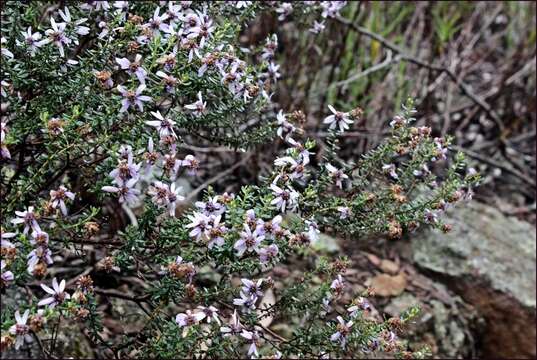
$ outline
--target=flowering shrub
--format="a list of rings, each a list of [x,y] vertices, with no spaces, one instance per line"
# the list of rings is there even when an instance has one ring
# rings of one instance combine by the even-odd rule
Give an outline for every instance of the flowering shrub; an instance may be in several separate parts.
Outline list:
[[[60,8],[40,3],[7,3],[2,9],[2,262],[1,287],[22,298],[16,305],[2,306],[2,350],[36,341],[47,355],[62,356],[55,344],[60,321],[83,322],[87,339],[117,356],[163,357],[342,357],[378,351],[409,355],[399,337],[403,325],[418,313],[414,307],[400,317],[378,322],[369,317],[368,291],[353,295],[344,277],[348,259],[319,257],[308,265],[300,279],[290,278],[278,285],[273,279],[276,264],[310,258],[320,230],[350,235],[357,241],[365,235],[384,234],[396,239],[424,224],[449,231],[439,216],[455,202],[470,198],[478,177],[472,169],[466,171],[461,153],[448,160],[449,139],[432,138],[429,127],[412,127],[413,108],[411,100],[391,122],[392,134],[384,143],[355,163],[338,158],[338,137],[362,116],[359,108],[346,112],[329,105],[330,115],[323,120],[331,134],[322,153],[301,127],[304,113],[274,113],[271,94],[279,75],[275,55],[278,44],[274,34],[252,51],[240,47],[237,38],[246,21],[262,10],[274,11],[281,21],[293,13],[312,20],[310,31],[322,32],[324,19],[336,16],[345,2],[259,3],[245,1],[208,3],[100,1]],[[275,159],[271,173],[257,184],[243,186],[235,193],[218,194],[209,185],[203,199],[187,209],[189,194],[178,185],[182,179],[210,173],[198,156],[185,151],[189,142],[199,140],[243,150],[277,137],[289,147]],[[144,324],[134,335],[103,338],[103,316],[98,306],[115,297],[136,303],[143,312]],[[136,296],[103,289],[101,285],[124,276],[137,279]],[[59,261],[89,267],[70,280],[54,264]],[[125,211],[132,222],[117,233],[111,233],[111,220]],[[289,324],[291,337],[281,336],[268,327],[272,320]],[[87,245],[95,249],[89,257]]]

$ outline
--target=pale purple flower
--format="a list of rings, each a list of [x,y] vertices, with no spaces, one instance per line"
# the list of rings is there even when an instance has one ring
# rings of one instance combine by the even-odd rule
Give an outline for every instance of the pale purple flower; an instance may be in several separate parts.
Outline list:
[[[208,69],[210,65],[211,67],[215,64],[216,60],[216,57],[214,53],[206,53],[201,59],[201,65],[198,70],[198,77],[202,77]]]
[[[267,71],[268,78],[272,79],[272,81],[276,82],[281,76],[281,75],[279,71],[280,65],[277,64],[273,62],[271,62],[268,64]]]
[[[142,84],[134,91],[130,90],[126,90],[122,85],[118,85],[117,89],[121,94],[124,98],[121,103],[122,105],[120,112],[124,112],[128,110],[132,106],[138,106],[139,111],[143,113],[143,103],[146,102],[152,101],[151,97],[144,95],[140,94],[145,90],[146,86]]]
[[[3,271],[6,267],[6,262],[3,260],[1,260],[0,265],[0,272],[1,270],[0,281],[1,281],[0,286],[1,287],[3,288],[8,286],[10,282],[14,281],[14,274],[10,271],[9,270]]]
[[[292,124],[286,120],[286,116],[284,114],[282,110],[280,110],[277,115],[277,126],[278,124],[277,134],[280,138],[285,139],[289,138],[290,137],[292,133],[296,131],[296,127]]]
[[[136,54],[134,62],[132,62],[126,58],[116,58],[116,62],[120,65],[121,69],[125,70],[131,75],[135,74],[141,84],[145,84],[145,80],[147,73],[145,69],[141,65],[142,56],[140,54]]]
[[[204,312],[193,312],[187,309],[185,313],[180,313],[176,315],[175,322],[181,327],[186,327],[198,324],[201,320],[203,320],[206,316]]]
[[[307,231],[309,239],[314,242],[318,241],[318,235],[320,232],[319,228],[318,230],[318,225],[315,221],[311,220],[306,220],[305,222],[307,227]]]
[[[192,222],[185,226],[192,229],[189,234],[189,236],[199,241],[202,236],[209,227],[208,223],[210,219],[204,214],[195,211],[192,215],[187,215],[187,218]]]
[[[330,338],[331,342],[340,342],[341,348],[345,348],[347,337],[350,333],[353,322],[352,320],[347,322],[345,322],[341,316],[337,316],[338,323],[336,329],[336,333],[332,334]]]
[[[463,199],[467,201],[471,201],[472,200],[474,195],[474,191],[470,188],[469,188],[464,192]]]
[[[365,299],[363,297],[359,297],[357,300],[355,305],[350,306],[347,310],[351,318],[356,318],[354,317],[358,316],[360,310],[367,311],[369,311],[371,307],[370,303]]]
[[[271,220],[269,220],[265,222],[261,222],[259,228],[259,233],[266,236],[267,237],[274,237],[276,233],[282,229],[280,225],[283,220],[282,216],[281,215],[277,215]]]
[[[241,332],[243,327],[241,323],[240,324],[240,319],[238,315],[236,310],[235,310],[231,317],[229,322],[229,326],[225,326],[220,328],[220,330],[224,335],[223,334],[224,337],[233,335],[237,335]]]
[[[1,122],[0,125],[0,137],[1,135],[0,142],[0,154],[3,159],[10,159],[11,155],[5,143],[5,138],[8,131],[7,124],[6,122]]]
[[[243,330],[241,334],[243,338],[247,339],[250,344],[248,351],[248,356],[254,356],[252,355],[258,356],[258,352],[257,347],[259,340],[260,339],[258,334],[257,331],[251,331]]]
[[[301,162],[302,158],[297,161],[293,158],[289,156],[284,157],[278,158],[274,161],[274,166],[288,167],[287,173],[288,172],[291,179],[302,179],[305,174],[305,164]]]
[[[196,41],[195,39],[190,39],[185,37],[181,39],[181,41],[180,45],[183,50],[187,50],[189,51],[188,58],[188,62],[191,63],[195,54],[198,58],[201,57],[199,50],[200,46],[199,45]]]
[[[18,234],[11,232],[3,232],[0,228],[0,237],[3,242],[2,243],[2,247],[4,247],[4,243],[4,239],[7,239],[15,237]],[[11,244],[10,242],[6,240],[5,242],[9,244]],[[9,245],[5,245],[5,246],[9,247]]]
[[[291,138],[286,138],[287,143],[291,145],[293,147],[299,152],[299,156],[302,158],[301,162],[305,165],[309,164],[310,160],[310,155],[313,154],[309,152],[304,146],[304,145],[298,142]],[[291,149],[286,150],[289,152],[290,150]]]
[[[145,27],[151,29],[154,35],[156,35],[160,33],[160,31],[168,32],[169,30],[169,25],[164,22],[168,19],[168,17],[167,13],[162,14],[164,15],[159,15],[160,11],[160,7],[157,7],[154,12],[153,16],[149,21],[149,22],[143,25]]]
[[[346,5],[346,1],[321,1],[320,4],[323,10],[321,14],[323,18],[329,17],[334,18],[338,16],[339,16],[339,11]]]
[[[221,325],[220,324],[220,320],[218,316],[218,309],[213,306],[203,307],[205,306],[198,306],[197,309],[201,310],[199,311],[205,314],[205,319],[207,323],[211,323],[213,319],[217,324]]]
[[[336,279],[332,282],[330,287],[332,290],[336,295],[340,295],[343,291],[345,287],[345,284],[343,279],[341,275],[338,274]]]
[[[64,291],[66,283],[63,279],[59,284],[55,277],[52,282],[52,288],[51,288],[44,284],[40,285],[42,289],[50,295],[53,295],[48,297],[41,300],[37,305],[38,306],[48,305],[50,309],[53,308],[57,305],[62,304],[66,300],[70,300],[70,295]]]
[[[390,127],[395,128],[397,128],[406,125],[408,121],[402,116],[400,115],[396,115],[390,123]]]
[[[333,309],[331,305],[332,297],[333,296],[329,293],[326,293],[326,294],[322,301],[322,305],[324,313],[326,313],[322,315],[324,316],[329,313],[332,312]]]
[[[244,230],[240,234],[240,239],[234,244],[234,248],[237,252],[237,256],[242,256],[245,251],[252,252],[256,252],[259,250],[259,246],[263,239],[264,239],[264,235],[259,234],[257,229],[252,232],[250,228],[247,224],[244,224]]]
[[[181,21],[184,23],[184,27],[188,29],[196,27],[200,25],[202,21],[202,20],[199,15],[193,11],[190,11],[181,17]]]
[[[438,215],[436,211],[432,211],[428,209],[425,209],[424,214],[424,221],[427,223],[435,224],[438,220]]]
[[[35,231],[40,230],[40,228],[36,220],[36,216],[35,215],[33,206],[29,206],[26,211],[15,211],[17,218],[11,220],[11,223],[16,224],[24,224],[25,226],[23,232],[24,235],[28,234],[29,230],[31,229]]]
[[[399,177],[396,171],[396,166],[393,164],[386,164],[382,166],[382,168],[383,172],[390,175],[390,177],[396,180],[399,178]]]
[[[268,61],[273,59],[276,51],[278,47],[278,38],[276,34],[273,34],[269,37],[267,37],[265,46],[263,48],[261,56],[263,60],[267,60]]]
[[[33,245],[45,246],[48,245],[49,239],[49,234],[41,230],[37,230],[32,232],[30,242]]]
[[[167,206],[168,200],[169,186],[166,184],[159,181],[155,181],[148,189],[148,195],[152,196],[151,200],[159,207]]]
[[[337,186],[341,189],[342,189],[343,185],[343,183],[342,185],[343,180],[348,179],[348,176],[341,170],[336,168],[332,165],[328,163],[325,166],[336,185]]]
[[[59,206],[63,215],[66,216],[68,215],[68,211],[66,206],[65,203],[65,199],[68,198],[71,200],[75,200],[75,195],[74,193],[67,190],[68,189],[63,186],[59,186],[58,190],[52,190],[50,191],[51,203],[53,208],[57,208]]]
[[[325,26],[324,21],[319,22],[315,20],[313,25],[309,30],[309,31],[315,34],[319,34],[321,32],[325,29]]]
[[[203,18],[198,26],[192,27],[187,30],[188,35],[186,36],[189,38],[200,38],[200,42],[199,46],[204,47],[206,39],[210,38],[215,29],[215,26],[213,26],[213,22],[211,19],[205,20]]]
[[[244,87],[240,81],[243,75],[243,73],[238,63],[233,63],[230,69],[226,70],[222,68],[220,69],[221,79],[222,84],[226,85],[231,93],[232,93],[237,97],[239,93]]]
[[[263,281],[263,279],[258,279],[257,282],[244,278],[241,281],[243,285],[241,292],[243,292],[247,295],[251,296],[257,299],[258,298],[263,296],[262,288],[261,288]]]
[[[187,109],[192,110],[194,115],[197,117],[201,116],[206,110],[206,105],[207,103],[203,101],[201,91],[197,93],[198,100],[195,102],[191,104],[183,106]]]
[[[129,2],[127,1],[114,1],[114,2],[113,6],[120,11],[127,11],[129,7]]]
[[[171,183],[170,188],[168,192],[168,205],[167,203],[169,214],[170,216],[175,217],[175,211],[177,206],[177,202],[183,201],[185,198],[179,194],[182,188],[180,187],[176,187],[175,183]]]
[[[269,262],[277,256],[279,251],[278,247],[276,244],[272,244],[268,246],[260,249],[258,253],[260,262],[263,264],[265,264]]]
[[[23,45],[28,50],[31,56],[35,56],[36,51],[41,47],[46,44],[50,42],[50,39],[41,40],[42,35],[38,32],[33,33],[31,27],[28,27],[26,32],[21,32],[25,40],[21,42],[16,40],[17,45],[22,47]]]
[[[443,160],[447,160],[448,148],[444,139],[438,137],[433,140],[435,144],[437,149],[437,153],[435,157],[432,158],[432,161]]]
[[[81,10],[82,9],[92,11],[90,10],[101,11],[107,11],[111,8],[108,1],[100,0],[86,0],[84,4],[80,5]]]
[[[154,146],[153,139],[149,137],[148,143],[147,150],[148,151],[143,154],[143,156],[145,160],[144,173],[147,175],[151,174],[153,167],[156,163],[160,156],[159,152],[154,151]]]
[[[85,18],[81,18],[73,23],[75,30],[75,32],[79,35],[86,35],[90,32],[90,28],[85,26],[81,26],[81,23],[82,24],[88,20]],[[71,24],[72,20],[69,9],[66,7],[63,9],[66,11],[59,10],[59,14],[66,24]],[[77,41],[74,42],[77,43]]]
[[[126,158],[120,156],[121,159],[117,167],[109,173],[109,176],[113,178],[115,183],[120,184],[130,179],[138,179],[140,170],[141,164],[137,164],[133,162],[133,156],[131,151],[126,152]]]
[[[249,7],[252,3],[252,1],[228,1],[233,4],[234,4],[235,8],[240,9]]]
[[[30,333],[30,328],[27,324],[28,319],[30,311],[28,308],[21,317],[18,309],[15,313],[16,324],[12,325],[9,329],[9,333],[16,336],[15,349],[18,350],[24,343],[24,342],[28,343],[32,342],[32,337]]]
[[[185,167],[187,169],[187,173],[192,176],[196,175],[197,171],[199,168],[199,161],[192,155],[187,155],[181,162],[181,166]]]
[[[182,161],[176,158],[176,153],[173,151],[172,153],[164,155],[163,165],[164,171],[167,175],[169,175],[171,180],[173,181],[176,179],[178,171],[181,165]],[[175,149],[175,145],[172,145],[172,148]]]
[[[349,207],[343,206],[341,206],[336,209],[338,210],[340,214],[340,218],[341,220],[345,220],[345,219],[349,218],[349,217],[351,213],[351,209]]]
[[[428,168],[427,164],[423,164],[421,168],[422,169],[417,169],[413,170],[413,175],[417,177],[420,177],[425,176],[431,173],[429,168]]]
[[[264,224],[263,220],[257,218],[253,209],[250,209],[246,211],[245,215],[246,215],[245,219],[246,225],[247,223],[250,228],[259,228]]]
[[[138,180],[137,178],[133,178],[125,182],[125,181],[119,178],[117,182],[118,186],[105,186],[101,189],[106,192],[117,193],[119,196],[119,202],[122,203],[126,202],[129,205],[131,205],[137,201],[140,190],[133,188]]]
[[[182,15],[182,7],[183,6],[174,4],[174,2],[168,2],[168,10],[166,10],[166,15],[170,23],[170,25],[174,25],[175,23],[179,21]]]
[[[170,75],[167,74],[162,71],[158,71],[157,70],[156,75],[162,78],[165,86],[165,90],[166,92],[171,94],[175,93],[175,87],[178,81],[174,76]]]
[[[12,58],[14,57],[14,54],[3,45],[7,43],[7,39],[3,37],[1,37],[0,40],[0,50],[1,54],[7,57]]]
[[[208,201],[204,202],[199,201],[195,203],[195,205],[198,209],[202,210],[205,215],[219,215],[224,213],[226,208],[225,207],[219,200],[219,196],[215,196],[211,198]]]
[[[271,204],[276,206],[277,209],[283,213],[285,213],[286,209],[293,211],[292,210],[296,207],[299,194],[295,190],[290,187],[283,189],[277,186],[276,184],[272,183],[270,186],[271,189],[275,198],[271,202]]]
[[[277,7],[275,11],[279,14],[281,14],[278,16],[278,20],[281,21],[285,20],[287,16],[289,16],[293,10],[293,4],[288,2],[283,2],[285,3],[282,3]]]
[[[329,108],[333,115],[330,115],[323,120],[323,124],[329,124],[329,129],[336,130],[334,129],[339,128],[339,131],[342,132],[349,129],[349,124],[351,124],[354,122],[350,118],[348,113],[340,112],[335,110],[335,109],[332,105],[328,105]]]
[[[253,310],[256,308],[255,304],[257,300],[257,297],[252,296],[241,291],[240,293],[240,297],[238,298],[233,299],[233,304],[237,306],[243,307],[245,310],[250,311],[248,310]]]
[[[210,226],[206,231],[206,236],[209,240],[207,245],[209,249],[212,249],[215,245],[219,247],[223,245],[225,241],[223,235],[229,230],[222,224],[220,224],[221,219],[221,215],[211,215],[208,222]]]
[[[66,23],[56,23],[52,16],[50,20],[52,29],[45,30],[45,33],[49,38],[52,43],[57,46],[61,56],[64,57],[65,55],[64,49],[64,45],[68,45],[71,41],[65,34]]]
[[[29,274],[33,274],[35,269],[36,265],[40,263],[45,263],[49,265],[53,264],[52,254],[51,250],[44,246],[39,246],[31,251],[27,256],[28,259],[27,264],[27,270]]]
[[[176,137],[174,130],[175,121],[168,118],[164,118],[160,112],[156,111],[151,113],[157,120],[146,121],[145,123],[156,128],[158,132],[160,137],[164,137],[170,135]]]

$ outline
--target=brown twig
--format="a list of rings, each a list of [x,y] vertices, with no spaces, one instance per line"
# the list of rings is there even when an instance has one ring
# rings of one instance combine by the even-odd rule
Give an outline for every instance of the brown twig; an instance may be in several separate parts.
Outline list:
[[[457,85],[464,95],[465,95],[480,107],[496,124],[501,132],[503,132],[505,127],[502,121],[487,102],[473,92],[467,84],[458,78],[456,74],[451,70],[443,66],[435,65],[410,55],[403,49],[394,44],[380,35],[370,31],[365,28],[355,24],[349,20],[342,17],[336,17],[337,21],[350,27],[361,34],[362,34],[377,41],[387,48],[393,51],[399,55],[400,59],[431,70],[444,73]]]
[[[535,180],[513,168],[509,167],[491,159],[487,157],[481,155],[471,150],[467,149],[457,146],[451,146],[455,149],[462,152],[471,157],[477,160],[492,166],[503,170],[515,176],[521,180],[535,188],[536,184]]]
[[[198,194],[200,192],[208,186],[219,180],[224,177],[230,174],[239,167],[241,166],[249,160],[254,153],[250,153],[241,160],[226,170],[212,177],[202,184],[195,189],[186,197],[185,202],[188,203],[195,198]]]

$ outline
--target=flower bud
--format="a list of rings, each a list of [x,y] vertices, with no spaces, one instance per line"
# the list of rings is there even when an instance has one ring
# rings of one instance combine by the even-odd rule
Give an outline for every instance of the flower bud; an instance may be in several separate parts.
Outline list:
[[[32,275],[38,279],[40,279],[44,277],[46,275],[47,271],[47,264],[43,262],[39,262],[39,263],[35,265]]]
[[[361,119],[361,118],[363,114],[363,109],[362,109],[359,107],[358,107],[350,111],[350,116],[355,119]]]
[[[88,309],[84,308],[79,308],[75,310],[74,315],[75,320],[85,320],[88,316],[90,312]]]
[[[36,332],[36,333],[40,331],[43,327],[45,321],[44,317],[40,314],[36,314],[36,315],[31,316],[29,320],[29,325],[32,331]]]
[[[100,228],[99,224],[96,222],[86,222],[84,225],[84,229],[87,236],[87,237],[91,237],[95,235],[99,232]]]
[[[452,228],[452,225],[450,224],[443,224],[441,228],[441,230],[442,232],[447,234],[447,233],[451,232]]]
[[[192,299],[196,296],[197,292],[197,291],[196,287],[192,284],[187,284],[185,287],[185,292],[187,297],[191,299]]]
[[[291,118],[301,125],[305,124],[307,119],[306,120],[306,115],[300,110],[296,110],[291,114]]]
[[[3,352],[11,347],[15,342],[15,340],[13,336],[9,335],[2,335],[0,338],[0,351]]]
[[[392,220],[391,222],[390,220],[388,227],[389,237],[392,239],[397,239],[401,237],[402,236],[402,232],[403,230],[400,224],[396,220]]]

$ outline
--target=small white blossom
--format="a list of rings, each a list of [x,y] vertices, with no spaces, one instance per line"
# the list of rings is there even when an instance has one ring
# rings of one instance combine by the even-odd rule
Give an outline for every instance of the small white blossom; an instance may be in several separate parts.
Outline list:
[[[55,277],[52,282],[52,288],[48,287],[47,285],[41,284],[41,288],[50,295],[53,295],[48,297],[41,300],[37,305],[38,306],[48,305],[50,308],[54,308],[57,305],[62,304],[66,300],[70,300],[70,295],[64,291],[66,283],[64,279],[58,284],[57,280]]]
[[[201,91],[197,93],[198,100],[195,102],[191,104],[183,106],[187,109],[192,110],[194,115],[197,117],[203,115],[206,109],[206,105],[207,103],[203,101]]]
[[[325,124],[329,124],[329,128],[333,130],[339,127],[339,131],[342,132],[349,129],[349,125],[353,123],[353,120],[351,120],[349,114],[347,113],[336,111],[332,105],[327,105],[332,113],[332,114],[325,118],[323,122]]]

